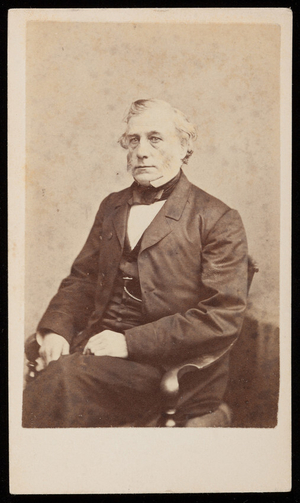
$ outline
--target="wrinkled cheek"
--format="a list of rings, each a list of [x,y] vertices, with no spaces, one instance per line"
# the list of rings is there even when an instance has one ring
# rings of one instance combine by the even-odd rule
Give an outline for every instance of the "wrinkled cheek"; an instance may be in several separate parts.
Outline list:
[[[170,164],[172,157],[169,153],[161,149],[159,153],[159,159],[161,163],[165,166]]]
[[[163,164],[164,168],[168,169],[171,165],[172,157],[170,156],[164,156],[164,160]]]
[[[133,154],[129,152],[127,155],[127,170],[131,170],[133,166]]]

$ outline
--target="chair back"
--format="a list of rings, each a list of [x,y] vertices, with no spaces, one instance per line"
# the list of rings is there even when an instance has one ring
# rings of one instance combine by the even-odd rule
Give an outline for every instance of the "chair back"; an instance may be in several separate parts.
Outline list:
[[[249,295],[249,293],[253,278],[255,273],[259,272],[259,269],[256,262],[252,259],[252,257],[248,255],[248,268],[247,287],[247,291]]]

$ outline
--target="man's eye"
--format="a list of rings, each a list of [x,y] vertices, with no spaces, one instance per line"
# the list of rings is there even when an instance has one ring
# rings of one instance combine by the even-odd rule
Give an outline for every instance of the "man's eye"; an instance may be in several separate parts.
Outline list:
[[[152,136],[151,135],[150,140],[152,143],[157,143],[161,141],[161,138],[160,137]]]
[[[138,143],[138,138],[132,138],[129,140],[129,144],[132,146],[136,146]]]

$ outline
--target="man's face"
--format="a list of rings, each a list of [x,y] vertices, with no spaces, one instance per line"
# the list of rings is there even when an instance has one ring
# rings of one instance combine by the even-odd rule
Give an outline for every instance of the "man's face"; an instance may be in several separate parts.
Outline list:
[[[185,156],[187,151],[187,147],[182,145],[174,124],[171,113],[167,110],[162,110],[157,108],[147,110],[136,116],[133,116],[129,121],[127,129],[128,148],[127,163],[127,168],[137,182],[142,185],[149,185],[149,183],[158,186],[165,183],[177,174],[182,164],[182,160]]]

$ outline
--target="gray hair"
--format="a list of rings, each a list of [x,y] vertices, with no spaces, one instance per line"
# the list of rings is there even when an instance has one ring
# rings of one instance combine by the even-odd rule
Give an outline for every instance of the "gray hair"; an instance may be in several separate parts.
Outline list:
[[[132,103],[129,110],[124,119],[124,121],[128,124],[129,120],[134,116],[139,115],[148,109],[157,108],[155,107],[168,109],[173,117],[175,127],[181,139],[186,140],[188,149],[187,148],[187,153],[183,160],[183,163],[187,164],[189,157],[193,154],[192,146],[192,142],[196,140],[197,136],[196,128],[181,111],[173,107],[168,103],[162,100],[154,99],[141,99]],[[118,141],[123,148],[128,149],[127,132],[123,132],[125,133],[120,137]]]

